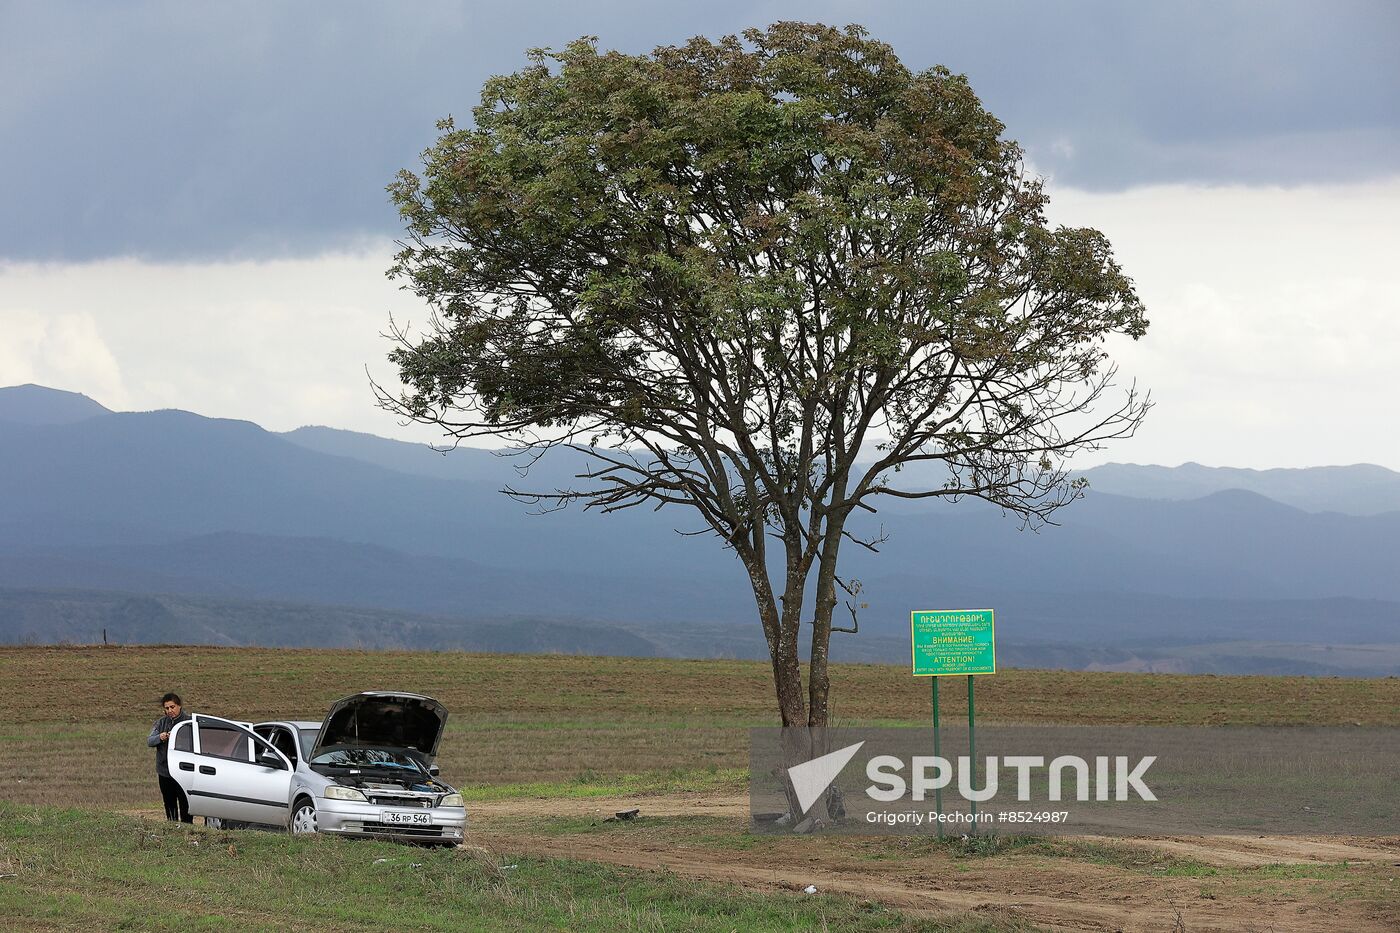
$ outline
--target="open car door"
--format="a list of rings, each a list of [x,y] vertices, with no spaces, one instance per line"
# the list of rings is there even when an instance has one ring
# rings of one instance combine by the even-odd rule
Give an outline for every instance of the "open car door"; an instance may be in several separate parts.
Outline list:
[[[287,823],[292,765],[280,751],[240,723],[196,713],[190,722],[179,724],[172,733],[167,758],[171,775],[186,793],[191,815],[282,826]]]

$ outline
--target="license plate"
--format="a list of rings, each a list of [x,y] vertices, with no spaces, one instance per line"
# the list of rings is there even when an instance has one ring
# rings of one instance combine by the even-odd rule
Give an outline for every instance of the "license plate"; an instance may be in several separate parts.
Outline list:
[[[430,814],[425,812],[414,813],[410,812],[397,812],[383,811],[381,815],[381,822],[385,824],[398,825],[411,825],[426,826],[431,825]]]

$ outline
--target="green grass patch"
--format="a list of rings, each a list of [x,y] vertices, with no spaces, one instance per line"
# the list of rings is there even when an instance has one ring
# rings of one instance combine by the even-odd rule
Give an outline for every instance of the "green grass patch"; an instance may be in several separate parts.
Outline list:
[[[1222,869],[1221,873],[1236,877],[1290,880],[1294,879],[1331,881],[1349,879],[1355,866],[1346,862],[1335,863],[1283,863],[1235,869]]]
[[[438,850],[327,838],[295,838],[279,833],[218,831],[71,809],[42,808],[0,803],[0,876],[0,914],[17,926],[45,929],[201,930],[208,929],[361,931],[391,929],[496,930],[731,930],[1013,931],[1032,929],[974,917],[920,919],[851,898],[754,893],[672,877],[568,860],[520,858],[473,848]]]

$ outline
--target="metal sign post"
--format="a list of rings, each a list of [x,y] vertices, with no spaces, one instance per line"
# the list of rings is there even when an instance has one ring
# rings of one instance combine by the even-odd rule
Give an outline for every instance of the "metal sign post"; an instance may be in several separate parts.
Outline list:
[[[940,719],[939,712],[939,679],[931,676],[932,693],[933,744],[935,757],[941,757]],[[935,803],[937,814],[941,817],[943,812],[942,803],[942,787],[935,787]],[[944,833],[943,823],[940,818],[937,822],[937,838],[942,841]]]
[[[912,672],[914,676],[928,676],[933,680],[931,688],[934,756],[941,757],[941,738],[939,696],[939,678],[943,676],[967,675],[968,688],[969,759],[972,770],[970,786],[975,787],[978,770],[975,749],[975,674],[995,674],[994,610],[967,610],[915,611],[911,613]],[[941,788],[935,788],[935,806],[937,814],[937,839],[944,837],[942,795]],[[971,802],[971,835],[976,833],[976,800]]]
[[[975,748],[975,713],[974,690],[974,676],[969,674],[967,678],[968,711],[969,759],[972,772],[969,786],[975,789],[978,769]],[[975,799],[970,801],[972,821],[969,834],[976,834],[977,830],[976,816],[977,812],[977,804]]]

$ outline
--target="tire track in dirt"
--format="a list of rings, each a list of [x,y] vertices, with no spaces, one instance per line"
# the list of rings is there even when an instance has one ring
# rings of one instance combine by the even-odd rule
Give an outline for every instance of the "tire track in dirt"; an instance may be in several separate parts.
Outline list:
[[[530,831],[530,821],[566,818],[603,818],[616,811],[641,807],[642,817],[711,816],[746,824],[749,806],[745,795],[681,794],[651,797],[572,799],[516,799],[474,803],[469,833],[474,843],[512,854],[587,860],[761,890],[799,891],[813,883],[821,892],[845,894],[916,913],[968,912],[1022,918],[1052,928],[1099,931],[1297,931],[1303,933],[1394,930],[1400,911],[1383,917],[1362,903],[1321,903],[1289,896],[1234,894],[1216,899],[1205,896],[1198,878],[1147,875],[1113,866],[1066,858],[1032,864],[1018,857],[961,862],[957,873],[915,858],[874,862],[848,850],[758,851],[714,848],[633,836],[576,834],[545,835]],[[1127,839],[1068,837],[1079,841],[1133,846],[1226,869],[1281,864],[1318,865],[1345,861],[1400,863],[1400,839],[1206,836]]]
[[[1132,839],[1131,843],[1212,865],[1230,867],[1248,867],[1276,864],[1319,864],[1343,862],[1392,862],[1400,864],[1400,837],[1371,839],[1352,837],[1278,837],[1203,836]]]
[[[978,872],[976,891],[963,880],[874,876],[846,865],[810,864],[798,867],[757,863],[746,853],[644,845],[629,849],[618,847],[616,839],[588,839],[507,834],[473,833],[470,842],[500,851],[537,857],[593,861],[634,869],[662,871],[688,878],[758,890],[795,892],[814,884],[820,892],[844,894],[915,913],[935,914],[953,911],[1019,917],[1050,928],[1083,931],[1231,931],[1296,931],[1300,933],[1331,933],[1341,928],[1361,933],[1393,930],[1387,921],[1341,911],[1268,903],[1243,898],[1226,902],[1203,901],[1190,879],[1113,878],[1099,866],[1072,864],[1053,872],[1027,872],[1025,865]],[[901,874],[886,867],[878,869],[887,876]]]
[[[1299,836],[1181,836],[1128,838],[1066,835],[1055,837],[1086,842],[1117,844],[1154,850],[1218,867],[1253,867],[1276,864],[1318,864],[1343,862],[1400,862],[1400,836],[1379,838]],[[490,823],[500,820],[602,817],[638,806],[646,817],[704,816],[730,818],[746,824],[750,815],[747,795],[673,794],[622,798],[522,798],[470,802],[468,808],[472,821]]]
[[[566,818],[601,818],[639,805],[645,817],[708,816],[747,821],[746,796],[680,795],[633,798],[515,799],[471,803],[467,843],[510,855],[590,861],[634,869],[655,871],[758,891],[794,893],[814,884],[822,893],[847,895],[916,914],[975,913],[986,917],[1019,918],[1056,930],[1150,932],[1179,930],[1260,933],[1330,933],[1337,930],[1379,933],[1396,929],[1400,910],[1380,917],[1357,903],[1308,903],[1293,898],[1240,895],[1217,899],[1204,898],[1197,878],[1151,876],[1069,858],[1034,864],[1014,857],[963,862],[957,874],[919,859],[871,861],[841,849],[770,852],[714,848],[646,838],[583,834],[545,835],[529,830],[530,821]],[[1085,841],[1124,843],[1216,866],[1242,868],[1276,864],[1319,864],[1345,861],[1400,863],[1400,838],[1210,837],[1107,840],[1097,837],[1068,837]],[[158,810],[120,810],[149,819],[162,819]]]

